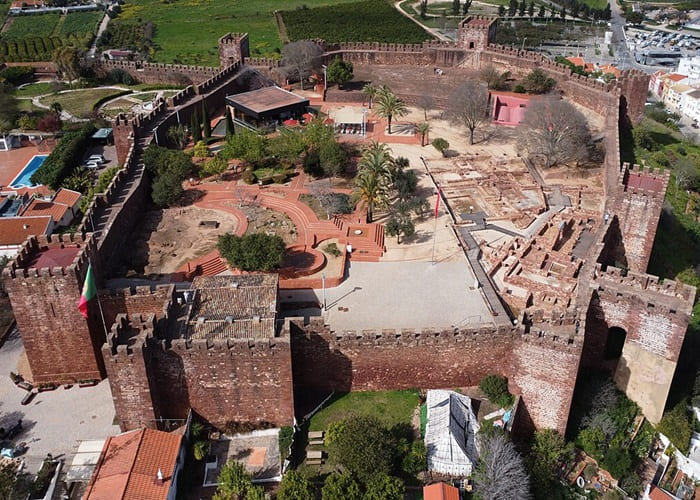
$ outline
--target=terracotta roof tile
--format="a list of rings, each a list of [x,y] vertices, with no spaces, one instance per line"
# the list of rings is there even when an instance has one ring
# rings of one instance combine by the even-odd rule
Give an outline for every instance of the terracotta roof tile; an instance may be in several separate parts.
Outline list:
[[[18,245],[23,243],[30,235],[40,235],[47,234],[51,221],[51,216],[33,217],[22,217],[14,217],[0,218],[0,245]]]
[[[60,188],[56,193],[53,199],[54,203],[61,203],[66,205],[72,207],[79,201],[82,196],[83,195],[79,192],[62,188]]]
[[[148,429],[130,432],[109,438],[105,443],[99,462],[84,495],[83,500],[113,500],[117,499],[166,500],[169,491],[182,441],[182,435]],[[159,468],[163,475],[163,482],[156,479]]]
[[[423,492],[424,500],[459,500],[459,490],[453,486],[452,486],[442,482],[423,487]]]
[[[59,222],[70,209],[67,205],[60,203],[53,203],[55,202],[35,198],[28,204],[22,213],[22,216],[49,216],[53,217],[53,221]]]
[[[676,82],[680,81],[686,78],[688,76],[675,73],[674,73],[666,75],[666,78]]]

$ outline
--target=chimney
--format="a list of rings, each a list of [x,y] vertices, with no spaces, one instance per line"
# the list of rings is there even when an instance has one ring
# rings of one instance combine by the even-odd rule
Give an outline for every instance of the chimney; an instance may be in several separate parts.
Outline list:
[[[29,230],[29,225],[25,223],[24,225],[23,223],[23,229],[27,230],[28,228]]]
[[[162,485],[164,481],[163,474],[160,468],[158,468],[157,475],[157,482]]]

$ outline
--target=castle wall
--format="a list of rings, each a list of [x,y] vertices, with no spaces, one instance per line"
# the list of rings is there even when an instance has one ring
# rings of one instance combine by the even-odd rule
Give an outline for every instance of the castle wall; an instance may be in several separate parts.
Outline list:
[[[146,286],[138,286],[130,289],[110,290],[99,291],[99,297],[107,327],[111,328],[119,314],[125,314],[130,317],[135,315],[146,317],[153,314],[157,320],[166,318],[168,311],[173,299],[175,289],[174,285],[162,285],[154,287]]]
[[[152,332],[154,325],[154,315],[149,316],[147,320],[140,322],[140,316],[133,316],[134,320],[133,328],[126,316],[122,314],[113,325],[108,339],[101,349],[110,386],[118,423],[122,432],[142,428],[156,428],[156,420],[161,416],[154,395],[153,375],[150,373],[153,360],[152,352],[147,348],[144,335],[138,336],[139,328]],[[134,336],[131,340],[123,337]]]
[[[193,84],[198,84],[210,78],[220,71],[214,67],[193,66],[173,64],[151,63],[136,61],[97,60],[91,65],[97,76],[103,78],[108,77],[113,70],[118,69],[125,71],[135,80],[141,83],[148,84],[180,85],[185,86]]]
[[[87,255],[93,264],[93,270],[99,280],[99,269],[91,236],[65,234],[61,236],[42,236],[30,239],[14,261],[3,272],[3,277],[32,373],[32,381],[36,383],[74,383],[80,380],[103,378],[103,369],[99,349],[104,341],[105,334],[94,300],[88,307],[88,319],[83,318],[78,308],[83,283],[88,266]],[[38,269],[30,267],[33,257],[44,248],[74,247],[79,249],[75,259],[70,266]]]
[[[695,288],[668,280],[661,283],[654,276],[629,272],[624,275],[618,268],[608,267],[604,273],[601,265],[597,265],[595,278],[592,284],[594,292],[587,315],[586,330],[586,345],[584,349],[583,364],[596,366],[594,361],[602,359],[610,328],[617,327],[626,331],[626,338],[620,359],[608,366],[614,368],[614,379],[619,388],[638,404],[648,419],[654,424],[660,421],[690,317],[695,294]]]

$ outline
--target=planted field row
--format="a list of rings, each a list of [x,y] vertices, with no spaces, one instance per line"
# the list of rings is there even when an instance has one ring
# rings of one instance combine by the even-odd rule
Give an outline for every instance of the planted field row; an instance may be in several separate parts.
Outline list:
[[[98,40],[97,46],[101,50],[109,48],[126,49],[141,52],[147,52],[150,48],[154,31],[153,23],[149,22],[145,23],[123,22],[115,20],[110,22],[107,28],[102,34]]]
[[[332,43],[356,41],[398,43],[419,43],[432,38],[426,31],[401,14],[384,0],[364,0],[359,2],[281,12],[290,40],[322,39]]]
[[[0,40],[0,62],[39,61],[51,60],[54,50],[63,46],[86,47],[91,41],[92,35],[88,34],[81,37],[72,35],[62,38],[57,36],[45,37],[35,37],[8,41]]]

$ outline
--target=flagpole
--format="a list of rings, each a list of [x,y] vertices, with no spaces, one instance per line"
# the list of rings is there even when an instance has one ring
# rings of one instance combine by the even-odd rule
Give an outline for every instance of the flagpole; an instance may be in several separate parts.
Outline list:
[[[99,293],[96,289],[96,297],[104,330],[106,339],[108,336],[108,332],[100,299],[99,298]],[[90,210],[90,221],[92,228],[93,236],[95,232],[95,228],[93,220],[93,214]],[[89,254],[87,255],[89,267],[91,265],[91,260]]]

